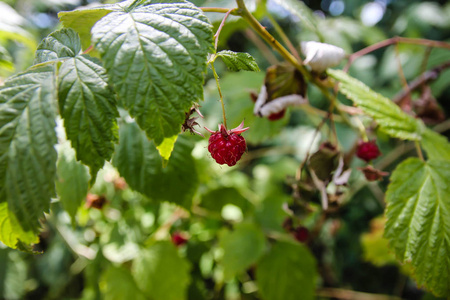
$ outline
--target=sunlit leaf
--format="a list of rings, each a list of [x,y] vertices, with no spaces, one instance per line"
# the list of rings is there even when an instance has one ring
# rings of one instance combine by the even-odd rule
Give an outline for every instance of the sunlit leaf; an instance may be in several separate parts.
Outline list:
[[[10,213],[8,209],[8,205],[5,201],[0,204],[0,241],[8,247],[16,249],[19,241],[23,242],[25,244],[34,244],[39,242],[39,239],[35,233],[31,231],[24,231],[20,226],[15,218],[15,216]]]

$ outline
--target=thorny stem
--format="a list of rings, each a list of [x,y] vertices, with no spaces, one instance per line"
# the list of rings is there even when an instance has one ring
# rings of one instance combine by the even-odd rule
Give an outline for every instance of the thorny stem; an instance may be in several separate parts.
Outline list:
[[[214,62],[213,61],[210,65],[213,72],[214,77],[216,82],[219,94],[221,105],[222,106],[223,120],[225,128],[227,128],[226,118],[224,102],[223,97],[220,86],[219,82],[219,78],[217,74],[214,66]]]
[[[400,37],[394,37],[389,39],[388,39],[372,45],[358,51],[350,55],[347,64],[343,69],[346,73],[353,62],[358,58],[374,51],[381,48],[395,44],[400,43],[412,44],[417,45],[421,45],[431,47],[450,49],[450,43],[425,39],[410,38]]]
[[[220,33],[227,19],[231,12],[236,10],[237,9],[233,8],[227,11],[215,35],[214,34],[215,40],[215,51],[217,51],[218,44],[219,38]]]
[[[267,17],[274,27],[274,28],[277,33],[281,38],[291,52],[301,64],[302,60],[300,56],[295,47],[290,40],[276,20],[272,17],[273,16],[269,13],[266,14]]]

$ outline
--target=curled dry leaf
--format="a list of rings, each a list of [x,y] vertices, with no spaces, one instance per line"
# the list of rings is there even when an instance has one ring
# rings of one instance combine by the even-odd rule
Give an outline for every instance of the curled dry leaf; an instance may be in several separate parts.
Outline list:
[[[331,67],[337,66],[345,56],[345,52],[342,48],[329,44],[316,42],[312,41],[302,42],[301,47],[302,52],[305,56],[304,64],[310,66],[313,71],[320,73]]]

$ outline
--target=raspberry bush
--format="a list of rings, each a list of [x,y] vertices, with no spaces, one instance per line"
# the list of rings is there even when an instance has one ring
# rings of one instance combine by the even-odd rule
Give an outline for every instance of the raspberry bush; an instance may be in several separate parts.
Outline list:
[[[126,0],[75,8],[63,5],[92,1],[67,1],[40,11],[49,1],[20,1],[30,4],[22,18],[11,6],[17,1],[0,1],[0,299],[144,299],[161,300],[206,299],[330,299],[450,297],[450,216],[450,144],[448,140],[449,54],[450,44],[445,41],[448,5],[435,2],[396,1],[354,2],[333,1],[305,2],[295,0],[245,1]],[[371,23],[377,6],[390,22]],[[52,23],[54,11],[58,11],[59,24]],[[43,30],[26,28],[33,21]],[[358,13],[364,25],[353,17]]]

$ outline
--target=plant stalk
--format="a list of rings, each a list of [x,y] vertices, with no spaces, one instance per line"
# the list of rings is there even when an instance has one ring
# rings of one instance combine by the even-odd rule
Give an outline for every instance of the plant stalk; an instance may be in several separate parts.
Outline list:
[[[219,82],[219,78],[217,74],[214,66],[214,62],[213,61],[210,65],[215,79],[219,94],[221,104],[222,108],[223,117],[223,121],[225,128],[227,128],[226,117],[224,102],[223,97],[220,86]]]

